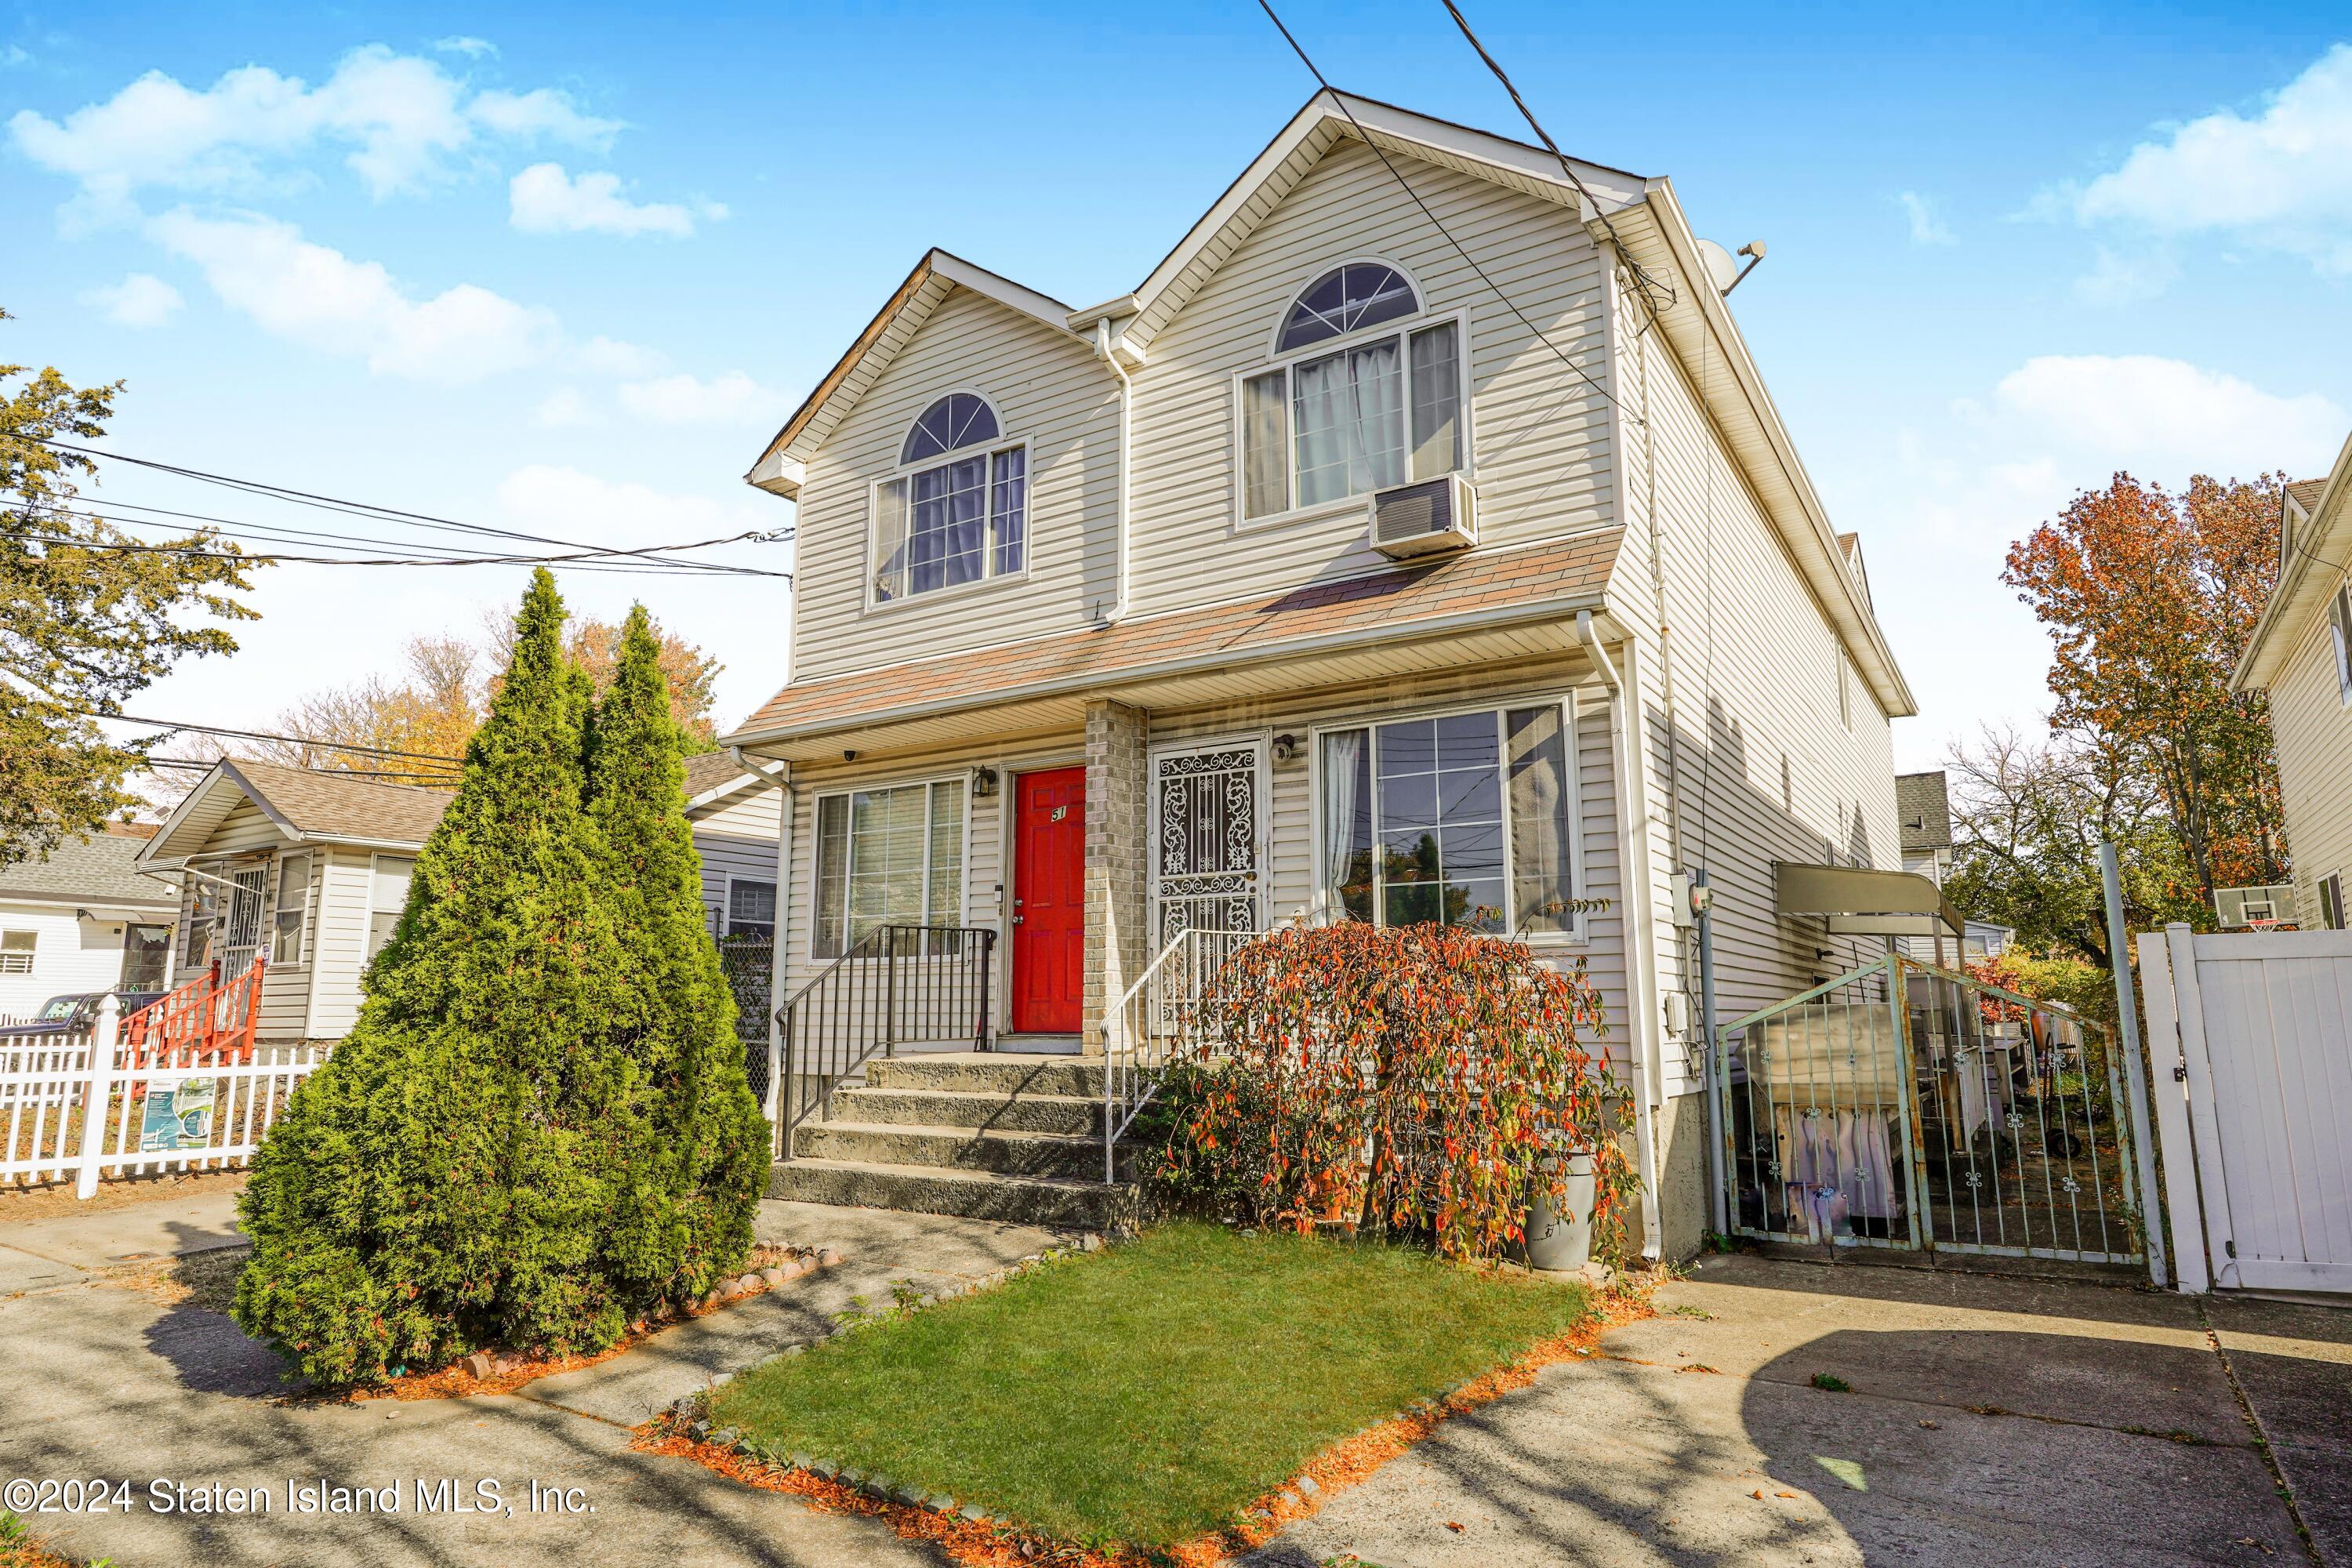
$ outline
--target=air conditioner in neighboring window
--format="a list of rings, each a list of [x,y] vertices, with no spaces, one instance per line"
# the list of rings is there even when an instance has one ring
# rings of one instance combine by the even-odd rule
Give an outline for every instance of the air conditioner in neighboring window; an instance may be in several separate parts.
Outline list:
[[[1433,480],[1377,491],[1373,497],[1371,531],[1372,548],[1397,560],[1470,547],[1476,543],[1475,489],[1464,477],[1454,474]]]

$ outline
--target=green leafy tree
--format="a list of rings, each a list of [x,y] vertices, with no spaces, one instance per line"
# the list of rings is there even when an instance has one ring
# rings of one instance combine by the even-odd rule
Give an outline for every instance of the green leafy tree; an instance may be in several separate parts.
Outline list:
[[[562,653],[562,606],[544,570],[524,598],[510,667],[467,752],[459,791],[419,855],[407,907],[391,942],[369,970],[362,1017],[265,1141],[239,1211],[256,1250],[239,1281],[234,1315],[247,1331],[274,1341],[306,1376],[331,1384],[369,1381],[492,1343],[565,1353],[612,1344],[635,1315],[698,1289],[720,1256],[681,1277],[667,1247],[658,1117],[667,1089],[635,1053],[644,1005],[629,989],[641,972],[608,877],[608,851],[586,805],[583,781],[590,682]]]
[[[661,640],[643,606],[635,606],[620,632],[609,685],[594,710],[588,746],[589,814],[604,857],[605,892],[625,934],[614,1024],[653,1094],[652,1114],[642,1125],[651,1141],[630,1163],[636,1271],[691,1296],[738,1263],[751,1242],[751,1217],[768,1170],[769,1131],[746,1082],[744,1047],[735,1030],[736,1005],[704,924],[699,859],[685,814],[684,764],[691,736],[674,715]]]
[[[251,587],[245,575],[253,564],[232,544],[204,533],[159,542],[136,540],[82,508],[76,479],[97,472],[90,457],[49,444],[100,438],[122,384],[75,388],[56,370],[0,363],[0,603],[7,606],[0,620],[0,867],[47,852],[68,835],[86,835],[136,800],[123,787],[126,773],[141,765],[159,736],[125,743],[109,741],[93,716],[120,714],[126,700],[189,656],[232,653],[237,646],[224,627],[182,624],[192,609],[221,620],[251,619],[256,614],[230,594]]]

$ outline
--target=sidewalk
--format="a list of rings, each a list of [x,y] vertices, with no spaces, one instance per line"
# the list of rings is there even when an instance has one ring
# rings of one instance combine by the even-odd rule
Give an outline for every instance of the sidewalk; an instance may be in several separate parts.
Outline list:
[[[87,1213],[0,1225],[0,1298],[77,1283],[94,1272],[244,1243],[235,1223],[236,1193],[216,1190],[204,1194],[126,1206],[96,1208]]]

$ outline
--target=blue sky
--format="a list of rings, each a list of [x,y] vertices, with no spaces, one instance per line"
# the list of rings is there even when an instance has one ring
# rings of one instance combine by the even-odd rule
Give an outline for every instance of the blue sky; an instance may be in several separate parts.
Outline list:
[[[15,219],[0,286],[0,360],[57,365],[76,381],[128,380],[112,441],[121,451],[470,521],[630,545],[785,525],[791,509],[739,482],[755,452],[927,246],[936,243],[1076,304],[1132,287],[1312,89],[1254,5],[1220,3],[1140,21],[1102,6],[703,8],[683,22],[638,7],[20,8],[0,18],[0,207]],[[2119,466],[2173,485],[2194,473],[2321,472],[2352,416],[2352,30],[2315,5],[1851,9],[1687,5],[1672,14],[1480,2],[1468,10],[1564,147],[1596,161],[1672,178],[1701,234],[1771,249],[1733,303],[1833,521],[1864,533],[1879,609],[1923,710],[1896,728],[1898,762],[1924,766],[1981,721],[2034,721],[2047,658],[2039,629],[1996,579],[2006,542]],[[140,700],[140,710],[224,723],[265,721],[303,693],[388,668],[415,631],[470,630],[520,587],[509,568],[400,572],[285,566],[264,574],[240,656],[190,666]],[[1284,16],[1340,86],[1510,135],[1517,122],[1440,6],[1289,3]],[[566,574],[574,605],[611,615],[635,594],[722,658],[721,718],[739,719],[778,682],[783,659],[781,584]],[[201,510],[227,498],[117,468],[105,496]],[[743,544],[729,559],[783,567],[789,546]]]

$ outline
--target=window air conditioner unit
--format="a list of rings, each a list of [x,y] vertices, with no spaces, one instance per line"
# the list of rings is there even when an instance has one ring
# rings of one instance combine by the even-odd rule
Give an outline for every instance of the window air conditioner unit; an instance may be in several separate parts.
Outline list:
[[[1371,541],[1374,549],[1394,559],[1406,559],[1424,554],[1472,547],[1476,542],[1474,488],[1462,475],[1451,474],[1436,479],[1378,491],[1373,495]]]

